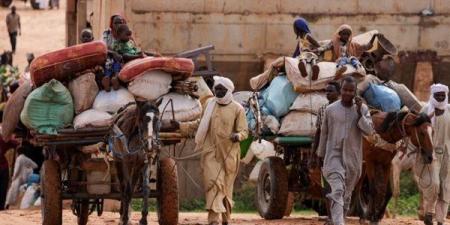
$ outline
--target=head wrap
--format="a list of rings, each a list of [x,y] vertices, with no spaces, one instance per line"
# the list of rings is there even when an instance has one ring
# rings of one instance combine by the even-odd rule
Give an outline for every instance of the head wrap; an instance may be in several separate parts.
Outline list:
[[[309,27],[307,20],[303,18],[299,18],[294,21],[294,25],[295,29],[296,29],[305,33],[311,33]],[[294,58],[300,55],[300,47],[298,42],[295,51],[293,55]],[[297,38],[299,37],[297,33]]]
[[[362,53],[358,44],[352,42],[353,32],[351,26],[347,24],[342,24],[336,31],[332,40],[333,46],[333,60],[337,60],[342,55],[340,45],[341,47],[341,42],[339,33],[344,30],[348,30],[352,33],[351,34],[346,44],[347,46],[347,53],[351,56],[359,57]]]
[[[212,114],[217,104],[225,105],[229,104],[233,101],[233,97],[234,85],[232,81],[228,78],[219,76],[214,76],[214,87],[220,84],[229,90],[227,91],[225,96],[221,98],[216,97],[208,102],[199,125],[195,138],[195,141],[197,145],[197,148],[200,148],[203,144],[207,134],[210,125],[210,121],[212,117]]]
[[[434,114],[436,108],[441,110],[445,110],[447,106],[448,102],[448,96],[449,90],[448,86],[439,83],[437,84],[433,84],[431,87],[431,93],[428,104],[428,109],[427,113],[428,115]],[[444,101],[440,102],[439,102],[434,98],[434,94],[439,92],[445,92],[446,96]],[[433,125],[435,121],[435,116],[433,115],[433,116],[431,119]]]

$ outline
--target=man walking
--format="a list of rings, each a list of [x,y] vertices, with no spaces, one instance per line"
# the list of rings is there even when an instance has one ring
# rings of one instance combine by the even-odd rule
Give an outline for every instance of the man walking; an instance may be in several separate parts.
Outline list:
[[[439,225],[443,225],[446,217],[450,201],[450,117],[450,107],[448,104],[448,96],[449,90],[447,86],[442,84],[433,84],[431,87],[431,94],[429,102],[422,111],[430,115],[433,129],[433,143],[434,155],[430,172],[422,175],[419,179],[419,183],[430,183],[430,185],[423,187],[419,185],[422,189],[424,202],[425,218],[424,223],[427,225],[433,225],[433,212]],[[421,171],[424,167],[422,160],[418,159],[416,168],[416,171]],[[418,157],[420,158],[420,153]]]
[[[220,217],[222,215],[222,225],[227,225],[230,219],[231,210],[233,206],[233,188],[235,180],[237,176],[240,162],[240,147],[239,142],[246,139],[248,135],[248,128],[244,108],[233,99],[234,84],[229,78],[215,76],[214,79],[214,84],[213,88],[215,97],[209,100],[206,104],[203,115],[200,121],[182,123],[178,124],[182,133],[190,134],[196,131],[195,141],[198,149],[202,151],[201,164],[206,200],[206,209],[208,212],[208,225],[219,225]]]
[[[21,30],[20,17],[16,12],[16,8],[17,7],[13,6],[11,8],[11,13],[8,14],[6,18],[7,29],[9,34],[11,46],[12,47],[12,51],[14,54],[16,50],[17,36],[17,35],[21,35]]]
[[[324,176],[332,191],[326,196],[331,202],[330,209],[332,221],[334,225],[345,225],[344,216],[350,205],[352,191],[361,175],[362,169],[362,141],[363,135],[373,135],[374,131],[371,118],[367,107],[359,97],[355,97],[356,93],[356,82],[353,77],[349,76],[344,78],[341,87],[341,99],[331,104],[326,108],[321,128],[321,135],[317,153],[319,157],[324,158],[324,164],[322,170]]]

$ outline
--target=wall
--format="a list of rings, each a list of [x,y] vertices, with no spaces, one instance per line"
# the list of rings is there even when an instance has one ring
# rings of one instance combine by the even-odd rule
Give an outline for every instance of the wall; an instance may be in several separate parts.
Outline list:
[[[401,50],[429,49],[435,51],[443,58],[450,58],[450,0],[341,0],[337,1],[327,0],[177,0],[92,0],[95,13],[93,23],[95,36],[100,37],[102,32],[108,25],[109,17],[116,12],[124,13],[132,29],[135,40],[144,49],[155,49],[164,54],[172,54],[210,44],[215,44],[214,61],[217,70],[233,78],[238,90],[248,89],[248,78],[262,72],[264,60],[275,55],[291,55],[296,45],[292,22],[301,15],[309,20],[313,35],[319,40],[331,38],[339,25],[347,23],[353,27],[355,34],[375,29],[383,33]],[[412,87],[415,70],[415,63],[406,63],[399,66],[395,79]],[[200,191],[195,189],[179,168],[181,196],[199,196]],[[449,70],[441,64],[433,64],[436,81],[448,81],[443,74]],[[182,163],[198,179],[198,160]],[[434,11],[434,15],[426,17],[421,15],[421,11],[429,7]]]
[[[315,0],[313,5],[309,0],[192,0],[167,0],[163,1],[147,0],[92,0],[94,36],[100,38],[103,31],[108,25],[110,16],[117,11],[125,16],[132,29],[135,40],[144,49],[153,49],[165,54],[172,54],[210,44],[215,44],[214,59],[220,72],[227,74],[236,81],[238,90],[248,88],[247,78],[259,73],[267,55],[291,55],[297,43],[292,28],[293,21],[301,15],[309,20],[313,35],[319,40],[331,38],[339,25],[346,23],[351,24],[356,34],[374,29],[384,33],[400,50],[430,49],[436,51],[440,57],[450,58],[450,16],[450,0],[380,0],[376,1],[354,0],[331,1],[327,0]],[[429,7],[434,11],[433,16],[422,16],[421,11]]]

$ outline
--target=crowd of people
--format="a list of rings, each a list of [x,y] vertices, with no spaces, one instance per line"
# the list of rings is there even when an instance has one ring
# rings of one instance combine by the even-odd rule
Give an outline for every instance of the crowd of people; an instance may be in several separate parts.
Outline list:
[[[338,28],[330,43],[323,46],[313,37],[308,22],[301,17],[294,22],[294,32],[299,40],[292,57],[299,58],[299,69],[303,77],[309,76],[306,68],[309,63],[312,69],[310,80],[317,80],[321,68],[317,64],[324,51],[331,50],[333,55],[332,60],[336,62],[336,80],[327,85],[326,90],[329,103],[320,108],[317,119],[317,127],[314,146],[323,163],[322,172],[328,192],[330,219],[327,223],[338,225],[344,225],[346,213],[349,209],[352,192],[362,172],[362,137],[375,135],[371,117],[367,106],[357,94],[357,81],[351,76],[343,76],[348,64],[357,69],[363,67],[358,59],[363,52],[373,47],[375,38],[383,35],[375,34],[366,46],[352,42],[353,30],[349,25],[343,25]],[[197,130],[195,140],[198,150],[202,151],[201,164],[203,175],[208,221],[209,225],[228,224],[233,206],[233,187],[239,167],[240,155],[239,141],[247,139],[248,131],[244,108],[233,99],[234,84],[230,79],[223,77],[216,77],[213,89],[215,96],[205,105],[202,118],[196,122],[184,123],[172,122],[182,130]],[[434,84],[431,88],[430,99],[422,111],[431,117],[433,131],[429,131],[433,138],[434,154],[432,170],[428,178],[432,184],[422,192],[424,197],[425,225],[432,225],[434,217],[439,225],[444,224],[450,201],[450,181],[448,177],[450,172],[450,141],[450,108],[448,104],[448,87],[442,84]],[[132,33],[123,16],[115,15],[110,18],[110,25],[101,38],[108,47],[108,56],[106,64],[95,72],[99,75],[99,81],[105,91],[116,90],[121,86],[117,76],[124,64],[135,59],[158,54],[145,52],[138,48],[132,37]],[[12,203],[5,203],[10,174],[7,160],[4,155],[9,148],[23,148],[24,144],[18,143],[14,140],[5,141],[0,136],[0,211]],[[21,34],[20,17],[13,6],[6,19],[7,26],[13,54],[16,50],[16,37]],[[391,57],[386,57],[376,65],[377,77],[386,81],[391,78],[386,74],[396,68]],[[80,43],[87,43],[95,40],[91,30],[86,29],[81,32]],[[41,161],[40,156],[28,156],[37,160],[37,169]],[[27,58],[31,62],[34,57],[31,53]]]

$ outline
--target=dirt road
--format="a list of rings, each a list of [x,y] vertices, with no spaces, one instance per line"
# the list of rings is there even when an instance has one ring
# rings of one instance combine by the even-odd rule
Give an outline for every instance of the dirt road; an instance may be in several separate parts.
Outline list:
[[[316,216],[308,215],[296,214],[289,218],[278,220],[269,221],[263,220],[256,214],[233,214],[231,224],[246,225],[292,225],[296,224],[313,225],[321,225],[325,222],[319,220]],[[0,224],[5,225],[41,225],[41,215],[39,210],[12,210],[10,211],[4,211],[0,212]],[[119,213],[106,212],[100,217],[93,214],[89,218],[89,225],[114,225],[118,224]],[[206,213],[181,213],[179,222],[183,225],[202,225],[207,223],[206,218]],[[380,224],[387,225],[421,225],[423,222],[416,220],[411,217],[404,217],[397,219],[386,219]],[[76,217],[68,210],[64,210],[63,225],[76,225]],[[137,224],[141,214],[137,212],[133,212],[132,217],[132,223],[133,225]],[[150,224],[156,224],[156,215],[152,212],[149,216]],[[359,225],[359,221],[355,218],[351,218],[348,222],[349,225]]]
[[[17,13],[21,16],[22,31],[22,35],[18,36],[16,53],[13,58],[13,64],[19,66],[20,71],[22,72],[27,64],[26,59],[26,53],[32,52],[37,56],[47,52],[65,47],[65,11],[66,1],[61,1],[61,8],[58,10],[33,10],[30,5],[30,3],[26,4],[22,1],[15,0],[13,4],[17,7]],[[0,7],[0,54],[5,50],[11,50],[8,33],[7,32],[5,19],[10,10],[5,8]]]

